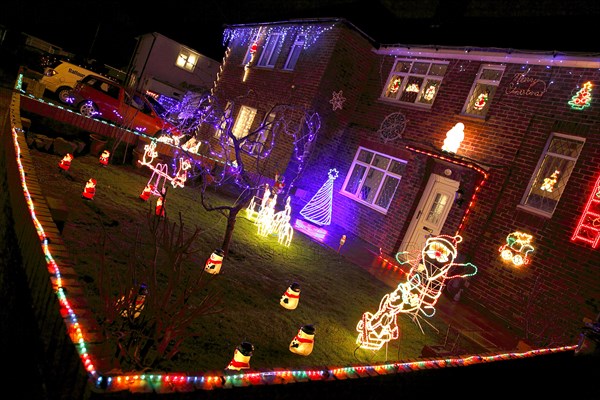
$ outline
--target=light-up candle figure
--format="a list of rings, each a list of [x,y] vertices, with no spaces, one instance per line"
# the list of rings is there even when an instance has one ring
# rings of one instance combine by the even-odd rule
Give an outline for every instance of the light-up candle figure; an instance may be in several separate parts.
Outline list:
[[[250,360],[254,350],[254,346],[248,342],[243,342],[235,348],[233,359],[230,362],[226,368],[228,370],[242,370],[250,368]]]
[[[165,215],[165,200],[163,196],[159,196],[157,199],[156,205],[155,208],[155,215],[160,217],[164,217]]]
[[[67,153],[61,160],[58,165],[59,167],[59,171],[68,171],[71,165],[71,161],[73,160],[73,156],[69,153]]]
[[[214,251],[206,262],[205,265],[204,270],[209,273],[215,275],[219,273],[221,268],[224,255],[224,251],[219,248]]]
[[[459,122],[452,129],[447,132],[446,137],[443,143],[442,150],[453,153],[456,153],[461,143],[464,139],[464,128],[465,128],[464,124]]]
[[[310,355],[313,350],[314,346],[315,329],[314,325],[310,324],[301,327],[297,334],[292,340],[289,346],[289,350],[294,353],[299,355],[306,356]]]
[[[540,188],[542,191],[553,192],[554,189],[558,179],[558,175],[560,174],[560,170],[555,170],[551,175],[549,178],[545,178]]]
[[[125,299],[125,296],[121,297],[117,304],[119,306],[126,306],[121,310],[120,314],[122,317],[127,318],[131,316],[135,319],[139,317],[145,306],[146,298],[148,294],[147,284],[141,284],[136,295],[131,297],[132,297],[129,302]]]
[[[435,313],[436,304],[448,279],[461,278],[474,275],[478,270],[472,263],[458,264],[453,262],[457,255],[456,245],[463,239],[459,236],[453,237],[443,235],[428,238],[419,256],[407,275],[406,281],[400,283],[394,291],[385,295],[380,302],[378,311],[374,313],[365,312],[355,328],[359,332],[356,342],[361,348],[372,350],[378,350],[385,344],[391,340],[399,338],[400,331],[397,322],[397,314],[402,313],[412,315],[412,319],[423,332],[419,319],[425,317],[432,317]],[[449,274],[450,269],[460,266],[468,268],[470,272]]]
[[[110,154],[111,153],[107,150],[103,150],[103,151],[100,156],[99,159],[100,164],[104,166],[108,165]]]
[[[280,305],[288,310],[292,310],[296,309],[299,303],[300,291],[300,285],[295,282],[289,286],[284,294],[280,300]]]
[[[339,254],[346,241],[346,236],[344,233],[340,239],[339,246],[337,251]]]
[[[141,200],[146,201],[149,199],[152,194],[154,190],[154,186],[151,184],[147,184],[143,190],[139,197]]]
[[[530,260],[528,254],[534,251],[534,247],[531,245],[532,235],[522,232],[516,231],[509,234],[506,239],[506,244],[502,245],[499,249],[501,257],[504,261],[509,261],[518,267],[529,264]]]
[[[95,189],[97,182],[94,178],[90,178],[86,183],[84,190],[82,193],[82,198],[89,200],[93,200],[93,199],[95,195],[96,189]]]

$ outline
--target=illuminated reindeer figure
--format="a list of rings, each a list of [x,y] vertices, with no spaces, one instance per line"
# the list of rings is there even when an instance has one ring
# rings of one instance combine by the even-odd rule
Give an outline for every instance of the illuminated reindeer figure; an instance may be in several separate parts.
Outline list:
[[[435,306],[448,279],[461,278],[474,275],[477,271],[476,267],[470,263],[464,264],[457,264],[453,262],[457,255],[456,245],[463,239],[459,236],[451,237],[443,235],[428,238],[420,256],[409,272],[406,281],[399,284],[397,288],[383,297],[376,313],[365,312],[355,328],[359,333],[356,342],[361,348],[372,350],[378,350],[390,340],[399,338],[399,328],[397,324],[397,314],[402,313],[412,315],[412,319],[424,333],[418,318],[431,317],[435,314]],[[450,269],[456,266],[465,266],[472,269],[471,273],[449,275]]]

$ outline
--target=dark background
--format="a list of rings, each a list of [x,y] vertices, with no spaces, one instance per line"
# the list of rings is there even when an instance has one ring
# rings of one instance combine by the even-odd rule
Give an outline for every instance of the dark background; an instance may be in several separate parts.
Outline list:
[[[282,21],[301,18],[346,18],[379,44],[411,44],[467,47],[489,47],[544,51],[600,53],[596,26],[600,12],[600,2],[593,0],[408,0],[403,1],[385,0],[211,0],[193,1],[171,0],[153,5],[144,1],[123,2],[82,0],[78,1],[11,1],[0,8],[0,23],[9,29],[27,33],[83,57],[91,58],[118,68],[126,67],[132,54],[137,36],[152,32],[157,32],[220,62],[224,54],[222,36],[224,25],[231,24]]]

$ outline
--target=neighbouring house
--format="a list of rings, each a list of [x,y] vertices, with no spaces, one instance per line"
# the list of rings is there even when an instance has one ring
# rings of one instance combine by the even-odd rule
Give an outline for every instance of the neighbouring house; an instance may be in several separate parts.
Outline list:
[[[175,100],[181,100],[188,90],[200,91],[209,90],[213,87],[220,66],[219,62],[201,54],[197,51],[156,32],[152,32],[136,37],[137,42],[129,67],[130,82],[134,82],[138,90],[148,91],[157,95],[162,95]]]
[[[330,222],[376,246],[391,259],[402,251],[409,255],[419,251],[428,236],[442,234],[462,237],[455,262],[476,264],[478,273],[468,279],[461,298],[485,308],[535,345],[573,345],[586,317],[594,320],[600,311],[600,112],[593,88],[600,79],[600,56],[493,48],[381,45],[346,20],[333,18],[232,25],[225,26],[224,37],[227,48],[214,92],[221,99],[234,99],[251,92],[232,112],[235,135],[240,137],[258,126],[274,104],[296,104],[319,113],[322,124],[302,177],[288,188],[295,212],[301,209],[323,185],[333,168],[340,173],[334,184]],[[291,168],[290,149],[274,149],[271,174]],[[164,39],[157,34],[142,39],[140,49],[162,44]],[[270,145],[267,129],[260,137],[259,147]],[[144,70],[141,62],[137,72],[150,80],[155,73]],[[174,46],[172,54],[174,63],[183,47]],[[254,145],[246,150],[248,158],[258,153]]]

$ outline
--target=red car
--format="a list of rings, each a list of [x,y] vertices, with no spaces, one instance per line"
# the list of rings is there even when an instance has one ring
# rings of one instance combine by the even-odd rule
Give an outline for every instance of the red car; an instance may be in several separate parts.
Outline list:
[[[70,98],[71,103],[81,114],[89,117],[98,118],[111,122],[123,127],[140,132],[152,137],[166,135],[178,136],[182,135],[179,129],[174,125],[160,116],[144,95],[137,93],[132,94],[124,87],[114,81],[94,75],[88,75],[78,82],[72,92]]]

